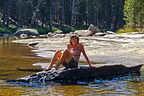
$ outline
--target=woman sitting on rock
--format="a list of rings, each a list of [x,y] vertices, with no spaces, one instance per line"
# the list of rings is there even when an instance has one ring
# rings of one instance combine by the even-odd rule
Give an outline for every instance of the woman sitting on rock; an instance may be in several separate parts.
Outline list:
[[[67,45],[67,48],[62,54],[61,51],[57,51],[54,56],[53,59],[52,59],[50,64],[48,68],[45,69],[45,71],[51,70],[53,66],[53,65],[58,59],[58,63],[55,67],[55,70],[58,70],[58,68],[61,64],[66,68],[77,68],[78,66],[78,64],[81,53],[82,52],[86,60],[90,67],[96,67],[91,65],[87,56],[85,52],[85,50],[82,44],[79,43],[79,37],[76,35],[72,35],[70,38],[70,44]]]

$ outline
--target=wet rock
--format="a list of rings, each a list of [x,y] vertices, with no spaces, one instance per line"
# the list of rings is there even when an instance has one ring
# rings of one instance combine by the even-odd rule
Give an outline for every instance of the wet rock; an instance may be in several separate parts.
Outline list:
[[[63,31],[62,30],[58,30],[53,33],[57,34],[63,34]]]
[[[105,33],[95,33],[95,36],[105,36],[107,34]]]
[[[78,68],[66,69],[53,70],[47,71],[38,72],[38,73],[25,77],[18,79],[16,80],[21,81],[29,81],[36,82],[46,81],[65,80],[71,80],[88,79],[92,78],[103,79],[111,79],[115,77],[128,75],[129,74],[140,74],[140,70],[143,65],[140,65],[128,67],[123,65],[110,65],[106,66],[107,65],[95,68],[90,68],[87,66],[82,66]]]
[[[75,33],[73,32],[68,33],[71,35]]]
[[[117,33],[110,31],[105,32],[108,34],[115,34]]]
[[[39,38],[47,38],[47,35],[39,35]]]
[[[50,31],[47,35],[48,38],[53,37],[55,35],[51,32]]]
[[[23,38],[21,39],[28,38],[33,38],[38,36],[39,34],[36,30],[32,29],[21,29],[15,32],[17,33],[13,34],[18,38]]]
[[[54,38],[60,38],[65,37],[65,34],[58,34],[54,35]]]
[[[58,34],[60,33],[56,34],[58,33],[53,33],[49,32],[47,35],[48,38],[61,38],[67,36],[64,34]]]

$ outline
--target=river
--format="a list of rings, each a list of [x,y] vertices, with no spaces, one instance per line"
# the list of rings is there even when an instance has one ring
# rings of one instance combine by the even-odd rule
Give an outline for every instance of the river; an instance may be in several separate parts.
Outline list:
[[[6,79],[15,79],[29,75],[35,73],[33,69],[41,70],[41,68],[37,66],[32,66],[32,64],[39,62],[49,62],[47,55],[42,55],[45,57],[40,56],[41,53],[37,52],[35,52],[36,50],[31,49],[27,47],[27,44],[16,43],[12,43],[13,37],[6,38],[2,37],[0,37],[0,96],[31,96],[35,95],[50,96],[144,96],[144,70],[142,67],[141,72],[141,76],[127,76],[119,78],[115,78],[111,80],[98,80],[94,79],[93,81],[77,81],[77,84],[73,85],[69,85],[53,84],[32,84],[28,85],[24,84],[8,83],[7,84]],[[102,45],[98,47],[105,46],[107,45]],[[113,59],[110,59],[114,64]],[[134,57],[134,53],[132,53],[133,58]],[[102,55],[102,52],[98,54]],[[94,55],[93,51],[91,54]],[[31,50],[33,50],[34,51],[32,53]],[[48,49],[46,50],[50,50],[52,49]],[[108,51],[107,54],[105,55],[108,55]],[[119,52],[115,53],[118,54],[118,53]],[[81,41],[84,42],[86,41]]]

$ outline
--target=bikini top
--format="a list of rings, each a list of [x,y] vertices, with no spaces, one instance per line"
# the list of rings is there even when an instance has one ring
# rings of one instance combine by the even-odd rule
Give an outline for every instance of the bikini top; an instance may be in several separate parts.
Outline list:
[[[71,53],[78,62],[81,54],[81,49],[80,51],[79,47],[74,47],[76,48],[71,47],[70,50]]]

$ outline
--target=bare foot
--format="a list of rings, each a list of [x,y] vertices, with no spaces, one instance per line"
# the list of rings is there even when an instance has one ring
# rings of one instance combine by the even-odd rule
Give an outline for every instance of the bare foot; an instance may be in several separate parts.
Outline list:
[[[52,69],[44,69],[44,71],[48,71]]]
[[[47,67],[49,68],[44,69],[44,71],[48,71],[51,70],[51,67]]]

